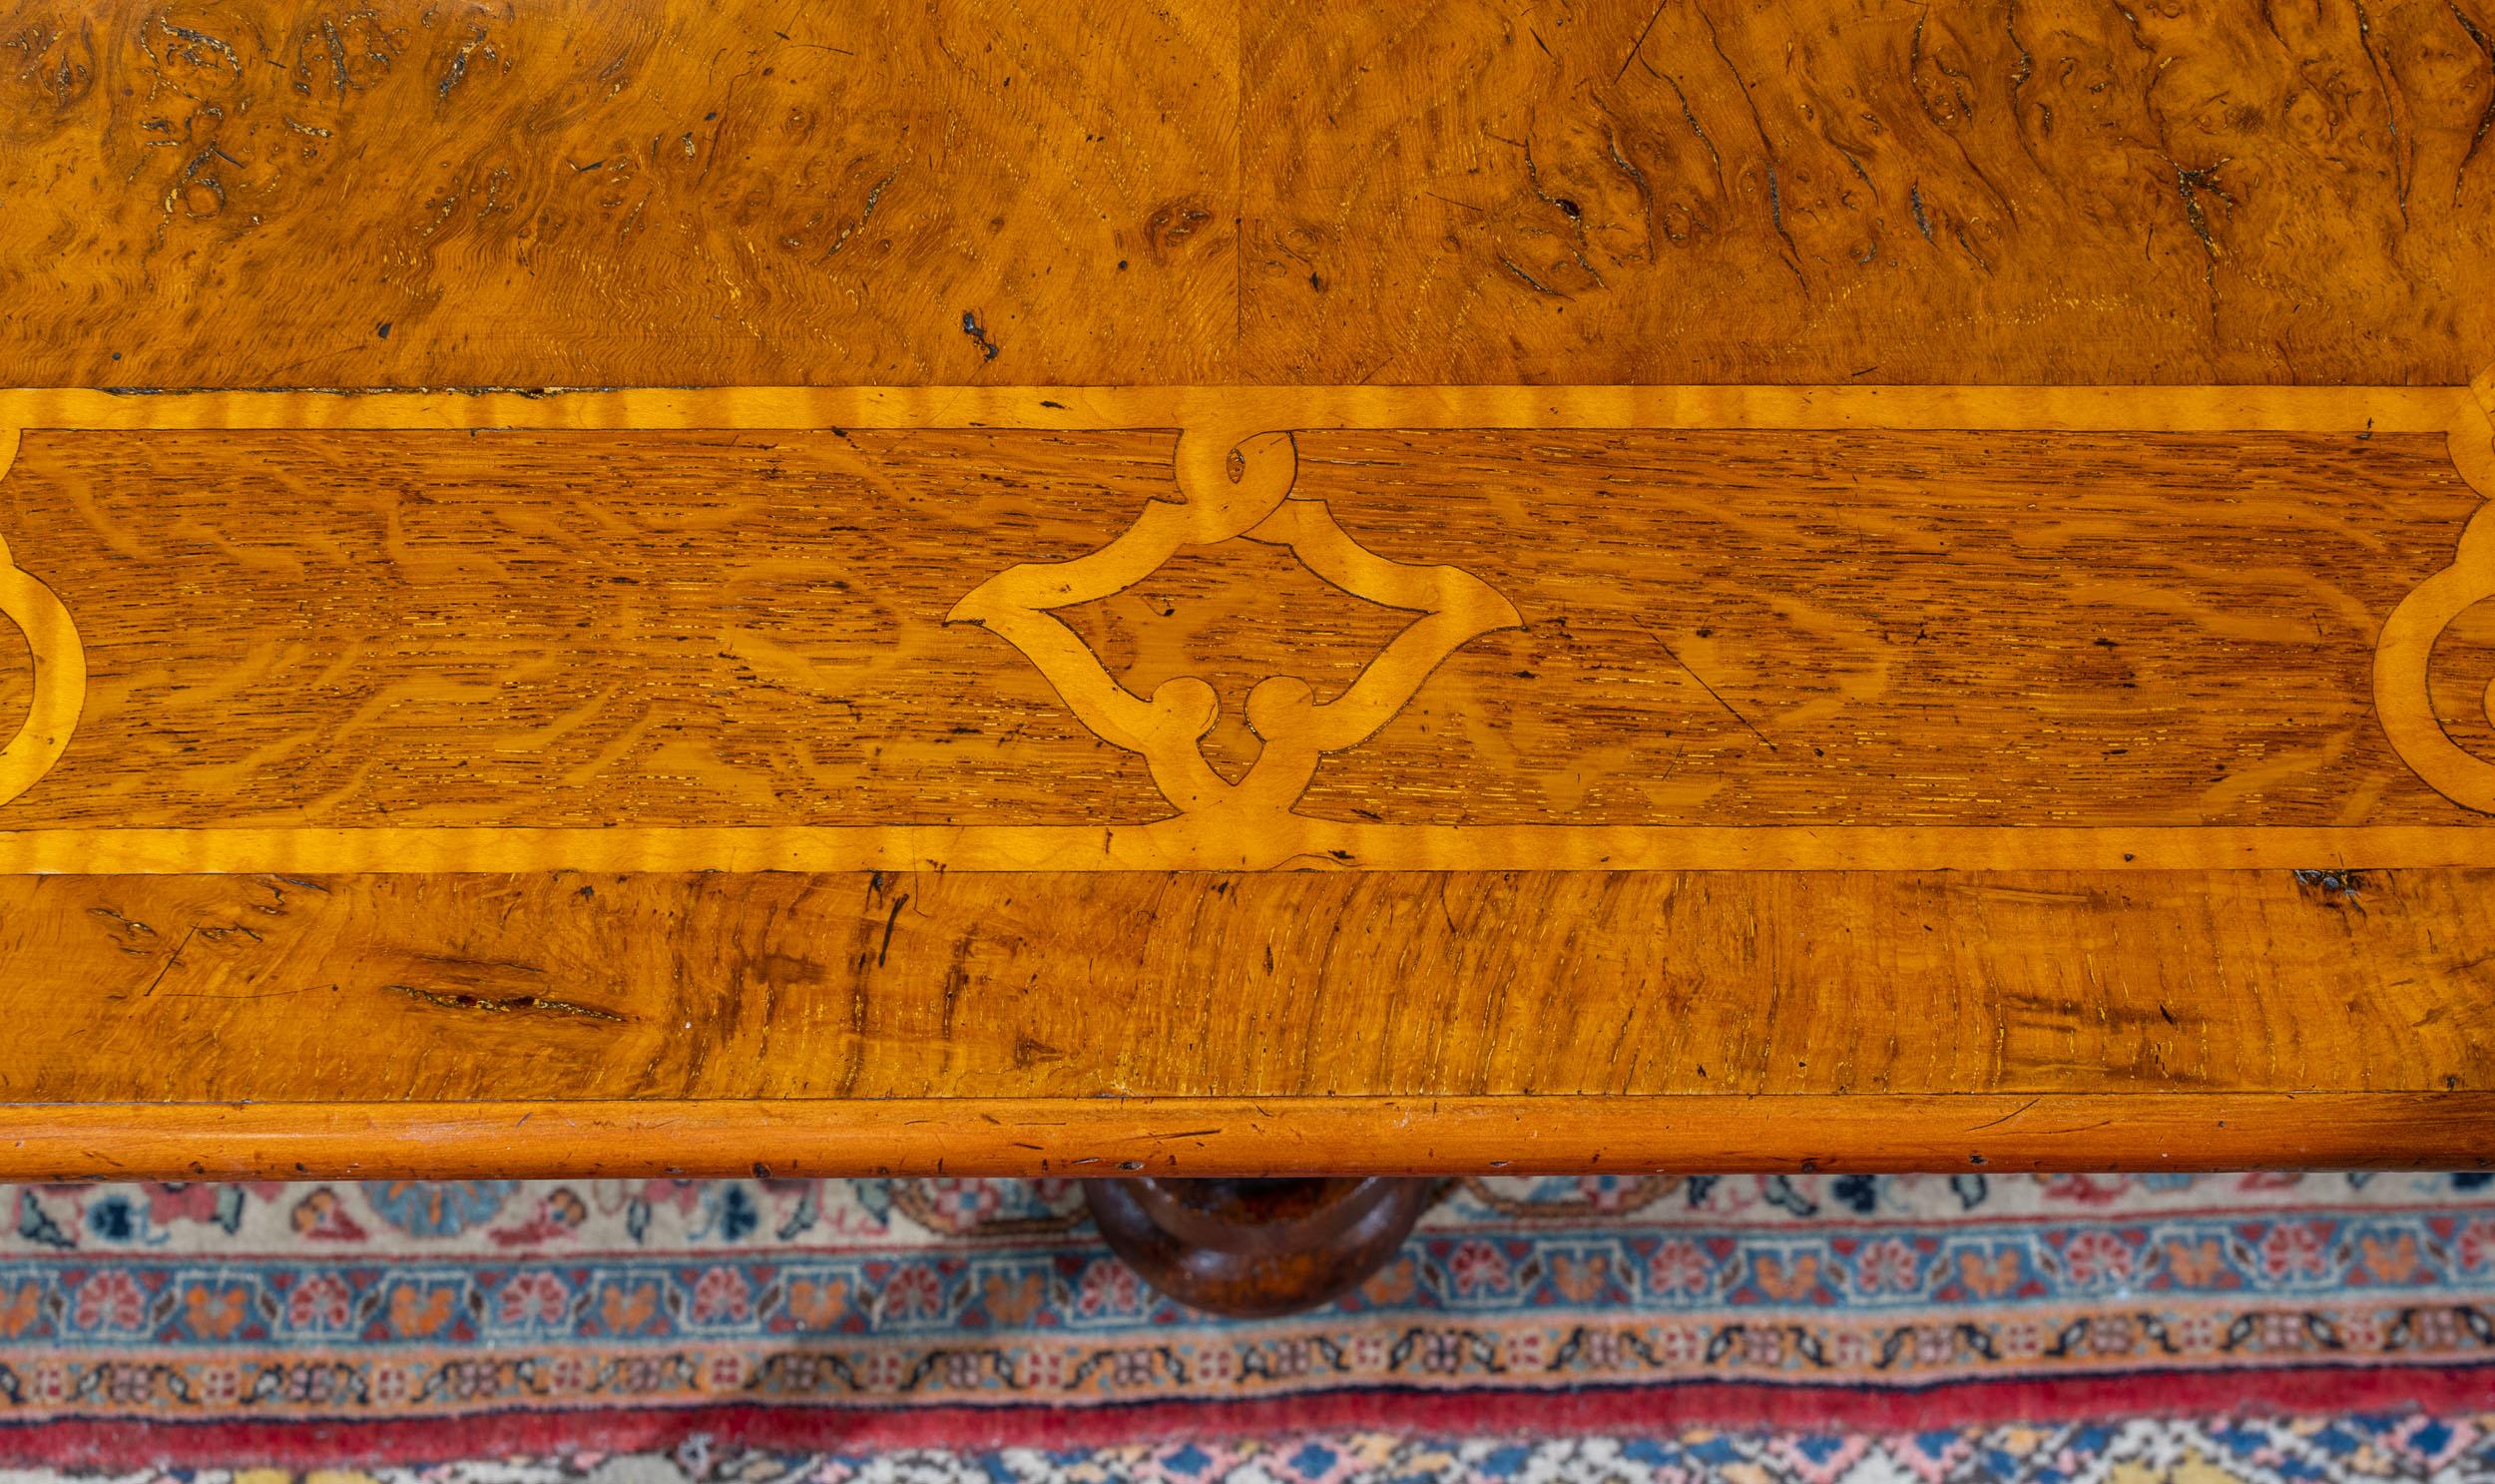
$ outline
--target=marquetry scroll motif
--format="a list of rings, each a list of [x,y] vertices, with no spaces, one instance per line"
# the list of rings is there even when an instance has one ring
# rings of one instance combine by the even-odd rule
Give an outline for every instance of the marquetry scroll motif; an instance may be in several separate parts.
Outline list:
[[[83,645],[67,609],[43,582],[16,566],[5,540],[0,538],[0,611],[24,636],[32,669],[26,715],[15,735],[0,749],[0,805],[17,796],[54,766],[67,746],[85,701],[87,675]],[[0,430],[0,474],[6,474],[19,438],[15,430]]]
[[[1460,567],[1405,564],[1375,555],[1342,530],[1321,500],[1291,495],[1298,459],[1289,433],[1183,432],[1175,461],[1180,500],[1152,499],[1128,529],[1099,550],[1065,563],[1022,563],[991,578],[960,600],[946,621],[982,625],[1020,650],[1045,676],[1074,715],[1105,742],[1143,755],[1158,788],[1183,815],[1284,813],[1306,789],[1321,755],[1357,745],[1394,718],[1447,656],[1482,634],[1522,624],[1513,605]],[[1313,574],[1356,598],[1420,615],[1377,654],[1343,693],[1320,704],[1304,679],[1270,675],[1252,687],[1245,702],[1247,722],[1262,745],[1252,764],[1236,784],[1222,776],[1204,754],[1202,742],[1219,720],[1220,700],[1211,684],[1193,675],[1171,679],[1145,697],[1128,690],[1053,611],[1109,597],[1150,576],[1184,548],[1236,538],[1283,547]]]
[[[2495,813],[2495,758],[2480,756],[2455,741],[2434,713],[2430,678],[2437,644],[2461,615],[2481,602],[2495,601],[2495,367],[2473,383],[2474,398],[2449,436],[2453,463],[2474,489],[2488,498],[2465,527],[2452,563],[2416,587],[2385,620],[2378,641],[2374,673],[2375,702],[2380,723],[2400,756],[2421,777],[2456,804]],[[2495,725],[2495,679],[2491,679],[2481,701],[2490,725]]]

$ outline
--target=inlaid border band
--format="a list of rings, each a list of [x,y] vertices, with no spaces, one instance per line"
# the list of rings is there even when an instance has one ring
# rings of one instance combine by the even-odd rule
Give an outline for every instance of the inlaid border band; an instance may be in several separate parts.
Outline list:
[[[1202,870],[2111,870],[2495,868],[2495,826],[1910,826],[1397,825],[1284,816],[1248,836],[1221,815],[1132,824],[678,827],[106,828],[0,831],[0,874],[410,874],[571,870],[618,873]]]
[[[1365,570],[1445,629],[1448,642],[1515,620],[1514,610],[1453,568],[1391,568],[1332,525],[1319,503],[1289,497],[1287,477],[1265,490],[1276,435],[1323,430],[1487,429],[2446,434],[2455,466],[2478,493],[2495,499],[2495,369],[2468,387],[1547,387],[703,388],[361,391],[0,390],[0,474],[24,430],[877,430],[1178,431],[1177,484],[1162,526],[1212,528],[1286,545],[1337,571]],[[1145,752],[1178,813],[1160,820],[1105,824],[610,828],[469,827],[0,830],[0,873],[974,870],[2113,869],[2495,867],[2495,826],[1956,826],[1409,825],[1325,821],[1289,812],[1317,752],[1357,742],[1377,705],[1327,712],[1277,690],[1267,696],[1271,787],[1217,789],[1189,763],[1196,708],[1125,697],[1085,677],[1076,710],[1109,740]],[[2433,716],[2425,678],[2435,642],[2454,616],[2495,594],[2495,504],[2456,534],[2456,557],[2386,617],[2376,655],[2375,698],[2386,736],[2422,778],[2462,806],[2495,814],[2495,763],[2461,749]],[[966,575],[958,620],[984,623],[1038,661],[1054,646],[1041,568]],[[29,621],[12,610],[46,679],[44,744],[21,788],[57,757],[77,709],[60,682],[85,671],[67,611]],[[20,598],[41,610],[40,553],[17,552]],[[1413,654],[1386,668],[1397,686],[1418,686],[1437,659]],[[1166,545],[1146,520],[1130,547]]]
[[[2471,387],[2103,386],[1238,386],[1166,387],[748,387],[394,390],[0,390],[0,429],[101,431],[569,429],[622,431],[1001,428],[1032,431],[1204,430],[1201,456],[1216,466],[1241,437],[1272,431],[1447,429],[2039,431],[2128,432],[2449,433],[2480,409]]]

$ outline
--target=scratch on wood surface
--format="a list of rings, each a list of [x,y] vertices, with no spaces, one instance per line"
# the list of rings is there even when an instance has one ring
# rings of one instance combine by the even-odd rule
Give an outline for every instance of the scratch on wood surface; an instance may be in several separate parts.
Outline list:
[[[1703,689],[1710,698],[1772,751],[1777,749],[1776,743],[1728,701],[1701,675],[1677,654],[1671,645],[1649,627],[1647,631],[1669,659]]]

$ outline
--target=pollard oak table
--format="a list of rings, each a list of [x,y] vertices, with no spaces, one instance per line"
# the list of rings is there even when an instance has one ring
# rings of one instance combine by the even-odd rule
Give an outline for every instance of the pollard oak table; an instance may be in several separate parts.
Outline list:
[[[1451,1172],[2478,1165],[2495,1155],[2495,23],[2483,0],[2356,6],[1792,5],[898,4],[149,5],[47,0],[19,14],[0,84],[0,1177],[1083,1175],[1120,1248],[1206,1301],[1251,1307],[1337,1284],[1418,1209],[1402,1178]]]

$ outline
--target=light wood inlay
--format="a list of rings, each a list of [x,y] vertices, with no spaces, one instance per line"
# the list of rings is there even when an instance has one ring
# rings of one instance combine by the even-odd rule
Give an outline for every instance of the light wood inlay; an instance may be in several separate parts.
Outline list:
[[[14,625],[24,645],[23,718],[10,740],[0,747],[0,803],[6,803],[48,772],[67,748],[86,695],[85,649],[72,619],[57,597],[36,578],[15,566],[5,541],[0,539],[0,614]]]
[[[1189,1174],[1513,1169],[2446,1164],[2495,1159],[2482,1057],[2495,754],[2495,13],[2488,0],[2179,7],[1528,0],[854,4],[802,13],[744,0],[543,0],[499,10],[388,0],[324,15],[255,0],[26,0],[0,35],[0,1002],[26,1049],[0,1058],[0,1163],[13,1176],[955,1171]],[[1210,534],[1100,597],[1051,607],[1047,571],[1169,530]]]
[[[2433,647],[2489,588],[2473,544],[2490,419],[2475,390],[1418,388],[658,392],[449,395],[8,393],[34,451],[7,484],[20,546],[48,551],[71,593],[116,591],[84,639],[38,620],[53,714],[89,648],[106,657],[57,776],[26,764],[0,849],[10,870],[866,869],[2297,867],[2462,865],[2495,862],[2479,759],[2435,711]],[[1310,683],[1289,605],[1252,590],[1243,706],[1186,669],[1145,686],[1107,668],[1104,602],[1156,582],[1181,554],[1245,544],[1288,558],[1333,599],[1403,613]],[[256,451],[273,498],[167,491],[176,469]],[[2347,501],[2350,476],[2380,481],[2375,500]],[[639,419],[685,432],[604,432]]]

